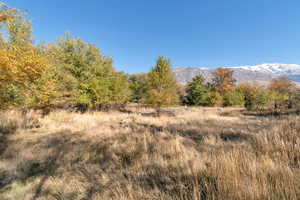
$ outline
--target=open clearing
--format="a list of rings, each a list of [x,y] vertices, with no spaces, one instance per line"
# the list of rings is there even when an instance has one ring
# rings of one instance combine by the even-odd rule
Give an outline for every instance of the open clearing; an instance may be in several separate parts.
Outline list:
[[[250,113],[238,108],[185,108],[179,107],[167,109],[175,115],[152,116],[149,109],[141,109],[138,114],[133,108],[131,113],[111,112],[97,112],[81,114],[62,111],[55,111],[42,118],[37,112],[31,112],[24,114],[14,111],[0,113],[0,200],[84,200],[121,199],[125,200],[156,199],[170,200],[175,199],[189,199],[193,200],[208,199],[300,199],[300,116],[293,115],[277,116],[260,116],[256,113]]]

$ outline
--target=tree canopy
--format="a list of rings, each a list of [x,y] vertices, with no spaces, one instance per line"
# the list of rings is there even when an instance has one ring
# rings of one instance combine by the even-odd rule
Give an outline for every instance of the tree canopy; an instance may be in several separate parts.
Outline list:
[[[157,61],[155,66],[152,70],[147,76],[146,81],[146,89],[147,87],[146,96],[146,103],[158,108],[165,105],[173,105],[178,103],[179,102],[179,98],[177,92],[176,81],[172,73],[171,61],[161,56],[157,59]]]

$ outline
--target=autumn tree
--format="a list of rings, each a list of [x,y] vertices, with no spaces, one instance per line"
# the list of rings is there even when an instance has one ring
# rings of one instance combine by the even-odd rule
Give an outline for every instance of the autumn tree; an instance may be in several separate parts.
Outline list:
[[[87,43],[80,39],[71,38],[68,34],[63,38],[62,38],[55,44],[50,44],[50,50],[49,54],[53,55],[56,65],[58,73],[57,78],[61,84],[59,88],[62,102],[69,102],[86,107],[106,107],[110,105],[124,104],[128,101],[130,93],[127,77],[125,74],[117,72],[114,68],[112,59],[102,54],[98,48],[92,44]]]
[[[2,108],[19,105],[24,107],[30,106],[26,104],[31,101],[27,98],[32,98],[36,93],[34,86],[41,77],[45,70],[47,70],[51,65],[47,56],[42,50],[34,46],[32,39],[32,30],[31,25],[24,13],[16,9],[10,8],[3,4],[0,10],[1,22],[0,20],[1,35],[8,35],[5,39],[1,36],[0,62],[0,102]],[[47,92],[52,91],[48,87]],[[45,83],[45,87],[49,85]]]
[[[244,95],[241,91],[236,89],[235,87],[233,91],[229,91],[224,94],[223,99],[223,105],[226,106],[244,106],[245,102],[244,101]]]
[[[236,81],[234,77],[233,76],[233,70],[232,70],[225,68],[218,68],[211,74],[213,75],[212,82],[213,85],[216,92],[218,92],[223,96],[224,96],[226,92],[232,92],[234,89],[235,83]]]
[[[243,95],[244,99],[244,106],[249,110],[257,109],[259,108],[263,108],[268,105],[269,101],[268,91],[254,84],[246,83],[242,83],[235,89]]]
[[[27,19],[26,14],[16,9],[10,8],[0,3],[0,24],[1,28],[0,43],[0,102],[2,108],[14,107],[19,105],[24,107],[43,107],[61,103],[76,104],[83,104],[89,107],[100,107],[110,105],[123,105],[128,101],[130,93],[128,79],[127,75],[116,71],[113,67],[113,63],[112,59],[102,54],[96,46],[86,43],[80,39],[71,39],[68,35],[54,44],[36,46],[33,42],[32,37],[32,29],[30,21]],[[8,37],[1,37],[5,35]]]
[[[156,65],[152,70],[147,76],[146,83],[147,90],[146,91],[146,97],[145,101],[146,103],[151,105],[157,109],[159,115],[160,108],[165,105],[173,105],[178,103],[179,102],[179,98],[177,93],[176,82],[176,81],[172,73],[171,61],[161,56],[157,59]]]
[[[129,87],[128,77],[129,76],[122,72],[114,72],[113,75],[110,80],[111,81],[110,88],[111,92],[112,90],[112,97],[110,103],[110,105],[114,105],[123,106],[130,101],[131,91]]]
[[[292,108],[293,106],[292,101],[293,103],[292,98],[295,93],[296,89],[296,87],[295,83],[288,78],[286,77],[279,77],[273,79],[269,87],[270,92],[273,102],[274,107],[275,109],[280,108],[284,108],[282,107],[288,108]]]
[[[220,93],[215,91],[213,91],[209,93],[208,100],[207,99],[208,103],[208,106],[217,107],[223,106],[224,100]]]

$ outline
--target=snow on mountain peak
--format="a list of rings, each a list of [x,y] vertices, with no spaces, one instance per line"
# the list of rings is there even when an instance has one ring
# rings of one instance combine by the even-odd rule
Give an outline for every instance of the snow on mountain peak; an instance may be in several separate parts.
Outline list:
[[[262,83],[270,82],[274,78],[281,76],[285,76],[289,78],[293,81],[300,84],[300,65],[294,64],[269,63],[268,63],[258,65],[250,66],[251,65],[245,66],[238,66],[234,67],[228,66],[222,66],[225,68],[233,69],[236,80],[240,82],[248,81],[249,82],[253,81],[257,83],[259,82]],[[199,75],[205,76],[206,80],[211,80],[211,73],[215,68],[203,68],[183,67],[179,67],[174,69],[174,73],[178,81],[184,83],[191,81],[194,76]]]
[[[300,65],[294,64],[290,64],[272,63],[264,63],[266,64],[262,64],[253,66],[245,66],[229,67],[225,67],[228,68],[241,69],[253,71],[255,72],[270,73],[277,75],[299,75],[300,73]]]

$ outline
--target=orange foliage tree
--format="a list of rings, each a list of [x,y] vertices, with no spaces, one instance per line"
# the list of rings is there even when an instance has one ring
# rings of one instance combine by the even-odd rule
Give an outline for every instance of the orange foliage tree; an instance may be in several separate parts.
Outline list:
[[[229,69],[223,68],[218,68],[212,73],[213,77],[212,81],[215,91],[219,92],[222,96],[223,95],[227,92],[230,92],[234,90],[234,88],[236,81],[234,77],[233,76],[233,71]]]

